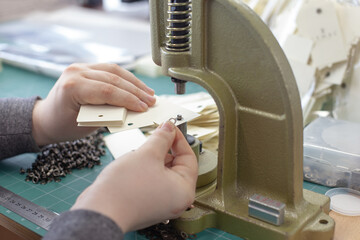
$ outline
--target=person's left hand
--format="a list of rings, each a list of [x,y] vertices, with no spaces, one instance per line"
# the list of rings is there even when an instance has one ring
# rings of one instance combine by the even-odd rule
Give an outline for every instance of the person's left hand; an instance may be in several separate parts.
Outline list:
[[[86,104],[106,104],[124,107],[130,110],[137,111],[146,111],[148,107],[154,105],[156,100],[154,96],[154,91],[148,87],[131,73],[115,64],[71,64],[64,72],[58,80],[46,98],[46,99],[37,101],[34,107],[33,114],[33,136],[36,142],[39,146],[62,141],[81,138],[95,130],[95,128],[83,127],[78,127],[76,120],[81,105]]]

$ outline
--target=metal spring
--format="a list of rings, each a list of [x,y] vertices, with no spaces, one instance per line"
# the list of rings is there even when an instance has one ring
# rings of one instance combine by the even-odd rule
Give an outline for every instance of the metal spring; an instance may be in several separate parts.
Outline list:
[[[168,24],[167,31],[168,31],[167,35],[168,40],[166,43],[166,50],[178,52],[187,51],[190,49],[190,40],[191,32],[190,34],[191,24],[191,0],[168,0],[168,18],[167,20]]]

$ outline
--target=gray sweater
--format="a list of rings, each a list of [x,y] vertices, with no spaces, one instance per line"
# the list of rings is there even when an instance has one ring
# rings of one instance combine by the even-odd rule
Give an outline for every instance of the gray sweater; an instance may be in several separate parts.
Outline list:
[[[34,104],[37,99],[38,98],[34,97],[29,99],[11,98],[0,99],[0,160],[9,157],[17,155],[22,153],[29,152],[35,152],[40,151],[32,136],[32,112]]]
[[[0,99],[0,160],[15,155],[28,152],[35,152],[40,151],[32,136],[32,112],[35,101],[39,98],[34,97],[28,99],[12,98]],[[108,240],[119,240],[123,239],[123,233],[117,224],[111,219],[97,212],[85,210],[66,211],[55,219],[51,226],[50,231],[44,236],[43,240],[97,240],[101,239]]]

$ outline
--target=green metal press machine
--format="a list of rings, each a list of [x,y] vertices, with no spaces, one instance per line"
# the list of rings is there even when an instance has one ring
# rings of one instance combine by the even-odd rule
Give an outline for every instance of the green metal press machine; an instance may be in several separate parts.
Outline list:
[[[195,204],[195,208],[185,212],[175,223],[178,228],[189,233],[196,233],[208,228],[215,227],[246,239],[303,239],[323,240],[332,238],[334,230],[334,221],[327,215],[329,211],[329,197],[302,189],[303,179],[303,121],[299,95],[293,73],[281,48],[268,28],[255,13],[239,0],[161,0],[150,0],[151,14],[152,53],[154,62],[161,66],[164,74],[171,77],[178,93],[183,93],[186,81],[194,82],[204,87],[212,96],[217,104],[220,116],[218,156],[205,151],[197,152],[199,163],[199,179]]]

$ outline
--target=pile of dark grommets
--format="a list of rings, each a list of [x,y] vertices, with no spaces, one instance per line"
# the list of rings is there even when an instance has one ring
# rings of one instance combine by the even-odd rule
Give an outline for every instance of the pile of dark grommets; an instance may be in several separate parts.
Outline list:
[[[42,148],[31,168],[26,169],[20,168],[20,174],[26,174],[25,181],[31,181],[36,184],[45,184],[53,181],[58,182],[64,177],[69,174],[75,169],[92,168],[96,165],[100,165],[101,163],[100,157],[105,155],[105,144],[103,139],[106,129],[102,128],[84,138],[73,141],[70,141],[53,144],[48,145]]]
[[[171,221],[167,224],[161,223],[157,224],[141,230],[136,231],[141,235],[144,235],[147,239],[152,240],[178,240],[195,239],[196,235],[195,234],[191,235],[179,230],[174,227]]]

